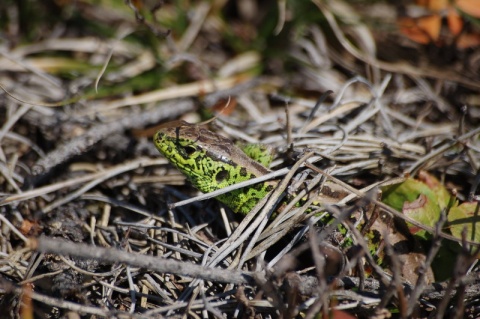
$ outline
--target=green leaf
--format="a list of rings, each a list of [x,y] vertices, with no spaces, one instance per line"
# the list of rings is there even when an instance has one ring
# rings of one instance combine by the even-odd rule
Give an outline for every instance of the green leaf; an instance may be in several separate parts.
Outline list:
[[[431,191],[433,192],[438,203],[439,208],[442,210],[449,207],[451,198],[452,198],[451,194],[437,178],[423,171],[419,173],[418,179],[423,183],[428,186]],[[456,201],[454,205],[458,204]]]
[[[441,210],[438,205],[437,201],[423,194],[420,194],[417,199],[411,202],[405,202],[402,210],[403,214],[425,225],[429,226],[434,227],[435,223],[439,220]],[[429,238],[430,235],[423,229],[409,223],[407,223],[410,233],[414,235],[418,236],[425,240]]]
[[[412,178],[410,178],[402,183],[395,185],[389,186],[382,188],[383,194],[382,201],[386,204],[397,210],[402,211],[405,203],[410,203],[418,199],[419,195],[423,194],[430,198],[435,198],[435,194],[428,186],[421,182]]]
[[[475,241],[476,242],[480,242],[480,207],[479,203],[475,202],[467,202],[452,208],[449,213],[448,218],[448,225],[452,234],[456,237],[462,238],[462,232],[465,227],[467,231],[466,239]]]
[[[383,193],[383,197],[382,201],[386,204],[425,225],[434,227],[436,222],[439,220],[441,211],[448,206],[451,196],[446,188],[433,176],[425,172],[421,172],[418,179],[410,178],[400,184],[389,186],[382,188]],[[427,240],[429,236],[427,232],[411,224],[407,223],[410,233]]]

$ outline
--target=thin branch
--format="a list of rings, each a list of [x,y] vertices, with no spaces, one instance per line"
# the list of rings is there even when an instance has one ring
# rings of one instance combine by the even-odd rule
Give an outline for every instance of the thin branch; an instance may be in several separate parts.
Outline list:
[[[112,263],[124,263],[130,266],[144,268],[162,273],[171,273],[180,276],[184,276],[192,278],[201,278],[205,280],[239,284],[254,284],[253,273],[213,268],[203,267],[190,263],[166,259],[159,257],[148,256],[140,253],[130,253],[116,249],[109,249],[82,244],[79,244],[57,239],[45,237],[41,237],[37,239],[30,239],[30,247],[35,250],[40,252],[51,253],[67,256],[91,259]]]

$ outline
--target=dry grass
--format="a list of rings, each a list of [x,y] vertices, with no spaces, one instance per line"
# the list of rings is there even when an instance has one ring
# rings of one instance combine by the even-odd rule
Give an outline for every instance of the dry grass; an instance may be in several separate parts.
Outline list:
[[[387,233],[395,233],[392,223],[381,229],[390,263],[378,265],[360,231],[350,223],[349,216],[363,212],[375,221],[369,214],[407,219],[380,202],[379,187],[425,171],[437,176],[462,202],[476,197],[480,162],[479,79],[458,69],[463,61],[476,61],[479,51],[450,48],[459,58],[442,68],[429,63],[385,62],[376,57],[376,48],[387,31],[363,24],[350,7],[313,2],[257,4],[252,10],[253,1],[200,1],[189,3],[188,10],[169,4],[135,7],[132,2],[36,4],[32,8],[47,10],[26,33],[22,3],[0,8],[0,12],[8,14],[0,44],[0,83],[5,93],[0,94],[0,225],[0,312],[14,318],[153,318],[170,317],[215,318],[285,318],[325,316],[335,307],[358,317],[477,317],[479,284],[475,244],[464,240],[448,280],[432,285],[428,270],[445,238],[451,238],[439,222],[432,232],[432,246],[424,253],[398,252]],[[237,141],[269,144],[278,151],[269,176],[282,181],[274,192],[246,217],[236,216],[215,201],[199,195],[156,151],[151,139],[157,125],[179,118],[194,123],[217,115],[210,128]],[[293,203],[272,219],[280,198],[302,183],[302,178],[309,179],[308,193],[330,185],[343,192],[341,196],[326,196],[318,210],[305,213],[311,202],[296,208]],[[344,260],[344,252],[330,244],[338,223],[346,224],[359,249]],[[334,214],[336,223],[318,230],[319,212]],[[286,9],[285,24],[276,23],[279,8]],[[391,30],[390,35],[401,48],[406,40]],[[422,47],[409,42],[410,47],[427,59]],[[328,90],[334,91],[320,103],[316,102]],[[408,282],[406,272],[415,273]]]

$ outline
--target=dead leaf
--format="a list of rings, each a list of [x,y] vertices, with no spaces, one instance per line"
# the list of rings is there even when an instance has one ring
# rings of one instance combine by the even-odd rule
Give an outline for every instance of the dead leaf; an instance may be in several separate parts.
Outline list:
[[[441,17],[437,15],[432,15],[430,16],[425,16],[420,18],[402,17],[397,19],[398,24],[401,32],[411,40],[421,44],[427,44],[436,41],[439,37],[441,25]]]
[[[454,5],[460,10],[471,16],[478,18],[480,18],[480,0],[457,0]]]

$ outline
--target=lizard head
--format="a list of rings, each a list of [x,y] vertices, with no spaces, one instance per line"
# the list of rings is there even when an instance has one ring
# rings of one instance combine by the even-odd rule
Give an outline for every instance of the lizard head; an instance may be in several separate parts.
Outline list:
[[[233,174],[237,170],[238,164],[232,160],[232,152],[236,147],[233,142],[226,138],[216,134],[198,125],[191,124],[183,121],[178,121],[169,123],[158,130],[154,137],[154,143],[159,152],[165,157],[191,181],[194,186],[203,192],[210,192],[238,182],[233,180]]]

